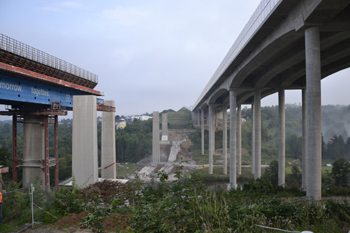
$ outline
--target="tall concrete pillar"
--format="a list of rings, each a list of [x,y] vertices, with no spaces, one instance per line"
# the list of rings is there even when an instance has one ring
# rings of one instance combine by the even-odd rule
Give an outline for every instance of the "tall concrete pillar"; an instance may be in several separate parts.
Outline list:
[[[237,186],[237,175],[236,177],[237,172],[236,168],[237,158],[237,133],[236,126],[237,120],[236,113],[237,101],[236,94],[237,94],[235,90],[231,90],[229,91],[230,111],[230,182],[231,188],[236,188]]]
[[[162,113],[162,141],[168,141],[168,122],[167,113]],[[198,114],[197,115],[198,117]]]
[[[96,182],[98,178],[98,157],[97,150],[98,152],[97,143],[97,121],[96,96],[87,95],[85,96],[73,96],[73,125],[72,156],[72,164],[73,176],[75,179],[76,183],[79,187],[83,187],[87,186]]]
[[[215,114],[215,109],[213,105],[209,105],[209,143],[209,174],[213,174],[213,157],[215,150],[215,119],[214,121]]]
[[[278,185],[283,186],[285,185],[285,91],[281,88],[278,95],[279,99],[279,144],[278,173]]]
[[[255,115],[254,107],[254,103],[252,103],[251,108],[251,173],[254,174],[255,172],[255,120],[254,113]]]
[[[227,104],[223,105],[223,174],[227,174],[227,105],[225,105]]]
[[[237,174],[240,175],[241,175],[241,167],[242,163],[241,154],[241,120],[241,107],[240,103],[237,107]]]
[[[306,191],[307,183],[307,113],[306,94],[306,90],[304,87],[302,90],[302,190]]]
[[[321,72],[320,49],[320,36],[318,27],[313,27],[305,29],[305,44],[306,66],[306,84],[307,106],[307,197],[317,200],[321,200],[321,166],[322,162],[321,147],[321,133],[322,135],[321,126]]]
[[[255,90],[254,93],[254,113],[255,125],[254,129],[255,133],[255,167],[254,178],[257,179],[261,177],[261,91],[259,90]]]
[[[159,129],[159,113],[158,111],[154,111],[153,114],[153,135],[152,152],[152,162],[155,163],[159,163],[160,161],[160,146]]]
[[[115,112],[102,112],[101,139],[101,177],[104,178],[116,179],[116,156],[115,133]],[[104,105],[108,106],[115,107],[115,102],[112,100],[108,101],[104,100]]]
[[[204,137],[204,125],[205,127],[204,120],[204,109],[201,109],[201,154],[204,155],[204,144],[205,146]]]
[[[45,153],[44,149],[44,118],[37,116],[24,116],[23,133],[23,186],[27,187],[37,179],[44,185],[45,179],[45,175],[44,171],[41,167],[41,162],[35,161],[36,160],[44,160]]]

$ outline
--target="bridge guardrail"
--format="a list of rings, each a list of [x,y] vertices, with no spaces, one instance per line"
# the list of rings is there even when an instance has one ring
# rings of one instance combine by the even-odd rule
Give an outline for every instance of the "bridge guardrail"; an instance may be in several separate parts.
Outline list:
[[[284,0],[262,0],[253,14],[250,18],[236,40],[223,60],[204,89],[194,105],[194,109],[198,105],[200,101],[209,90],[212,85],[216,82],[229,65],[235,58],[241,50],[252,37],[257,30],[261,26],[264,21],[280,2]]]
[[[14,39],[0,33],[0,49],[34,61],[45,65],[74,75],[84,79],[88,80],[97,84],[98,82],[98,77],[97,75],[83,69],[65,61],[35,48]]]

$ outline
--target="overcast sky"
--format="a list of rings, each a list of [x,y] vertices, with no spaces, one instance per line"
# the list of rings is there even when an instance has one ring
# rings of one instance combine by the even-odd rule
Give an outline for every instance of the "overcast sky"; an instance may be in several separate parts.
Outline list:
[[[106,100],[116,100],[116,114],[126,115],[171,109],[177,110],[184,106],[189,107],[193,105],[261,0],[249,0],[243,1],[231,0],[109,0],[92,1],[88,0],[65,1],[45,0],[0,0],[0,33],[6,35],[94,73],[99,76],[99,83],[95,89],[104,92]],[[331,76],[322,81],[322,104],[350,104],[349,93],[349,68]],[[301,91],[286,91],[286,103],[301,103]],[[277,105],[277,95],[272,95],[262,100],[262,105]]]

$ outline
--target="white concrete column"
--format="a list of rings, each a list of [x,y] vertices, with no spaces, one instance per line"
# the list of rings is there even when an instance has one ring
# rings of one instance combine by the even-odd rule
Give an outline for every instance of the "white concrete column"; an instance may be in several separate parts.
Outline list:
[[[159,129],[159,113],[158,111],[154,111],[153,114],[153,135],[152,152],[152,162],[155,163],[159,163],[160,161],[160,146]]]
[[[167,113],[162,113],[162,136],[161,140],[164,141],[168,141],[168,120]],[[197,115],[198,117],[198,114]]]
[[[302,190],[306,191],[307,183],[307,113],[306,94],[306,90],[304,87],[302,90]]]
[[[72,144],[72,164],[73,176],[77,185],[80,187],[84,187],[96,182],[98,178],[98,170],[97,125],[97,109],[96,96],[88,95],[83,96],[73,96],[73,124],[72,137],[73,135]]]
[[[237,174],[240,175],[241,175],[241,167],[242,163],[241,156],[241,106],[240,103],[237,107]]]
[[[215,114],[215,109],[213,105],[209,105],[209,143],[209,174],[213,174],[213,157],[215,150],[215,119],[214,121]]]
[[[319,27],[313,27],[305,29],[305,44],[306,66],[306,84],[307,106],[307,197],[316,200],[321,200],[321,166],[322,162],[321,147],[321,133],[322,135],[321,126],[321,72],[320,49],[320,42]]]
[[[101,141],[101,178],[107,178],[116,179],[116,156],[115,133],[115,112],[102,112]],[[108,106],[115,107],[115,102],[112,100],[108,101],[104,100],[104,105]]]
[[[255,115],[254,107],[254,103],[252,103],[251,106],[251,173],[254,174],[255,172],[255,120],[254,113]]]
[[[255,167],[254,178],[257,179],[261,177],[261,91],[259,90],[255,90],[254,93],[254,113],[255,125],[254,129],[255,133]]]
[[[204,144],[205,146],[204,137],[204,125],[205,127],[204,122],[204,111],[205,110],[201,109],[201,154],[204,155]]]
[[[279,144],[278,171],[278,185],[280,186],[284,186],[285,184],[285,91],[282,89],[280,89],[278,94],[279,102]]]
[[[236,168],[237,158],[237,154],[236,156],[237,150],[237,133],[236,126],[237,120],[236,113],[237,101],[236,94],[237,94],[235,90],[231,90],[229,91],[230,109],[230,182],[231,188],[236,188],[237,186],[237,175],[236,177],[237,172]]]
[[[225,105],[227,104],[223,105],[223,174],[227,174],[227,105]]]
[[[41,184],[44,185],[45,183],[45,174],[44,169],[41,168],[42,164],[35,160],[44,160],[45,156],[44,151],[45,136],[44,138],[44,119],[38,116],[24,116],[23,133],[23,186],[27,187],[37,179],[39,179]]]

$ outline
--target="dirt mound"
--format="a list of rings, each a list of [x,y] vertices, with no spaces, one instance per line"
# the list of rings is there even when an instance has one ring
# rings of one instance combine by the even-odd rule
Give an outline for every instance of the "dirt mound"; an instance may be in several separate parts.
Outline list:
[[[55,223],[53,225],[58,228],[62,228],[70,226],[78,225],[82,222],[82,218],[83,218],[91,211],[85,211],[79,214],[70,214],[60,219]]]
[[[130,218],[136,216],[131,214],[127,215],[116,214],[112,214],[104,220],[103,225],[103,229],[114,230],[124,230],[129,226],[127,220]]]
[[[94,196],[92,195],[97,194],[99,198],[103,199],[105,202],[114,198],[119,197],[126,197],[124,198],[131,196],[132,192],[132,188],[129,186],[125,184],[121,183],[117,181],[104,180],[101,182],[97,182],[88,186],[80,191],[80,192],[84,197]]]

